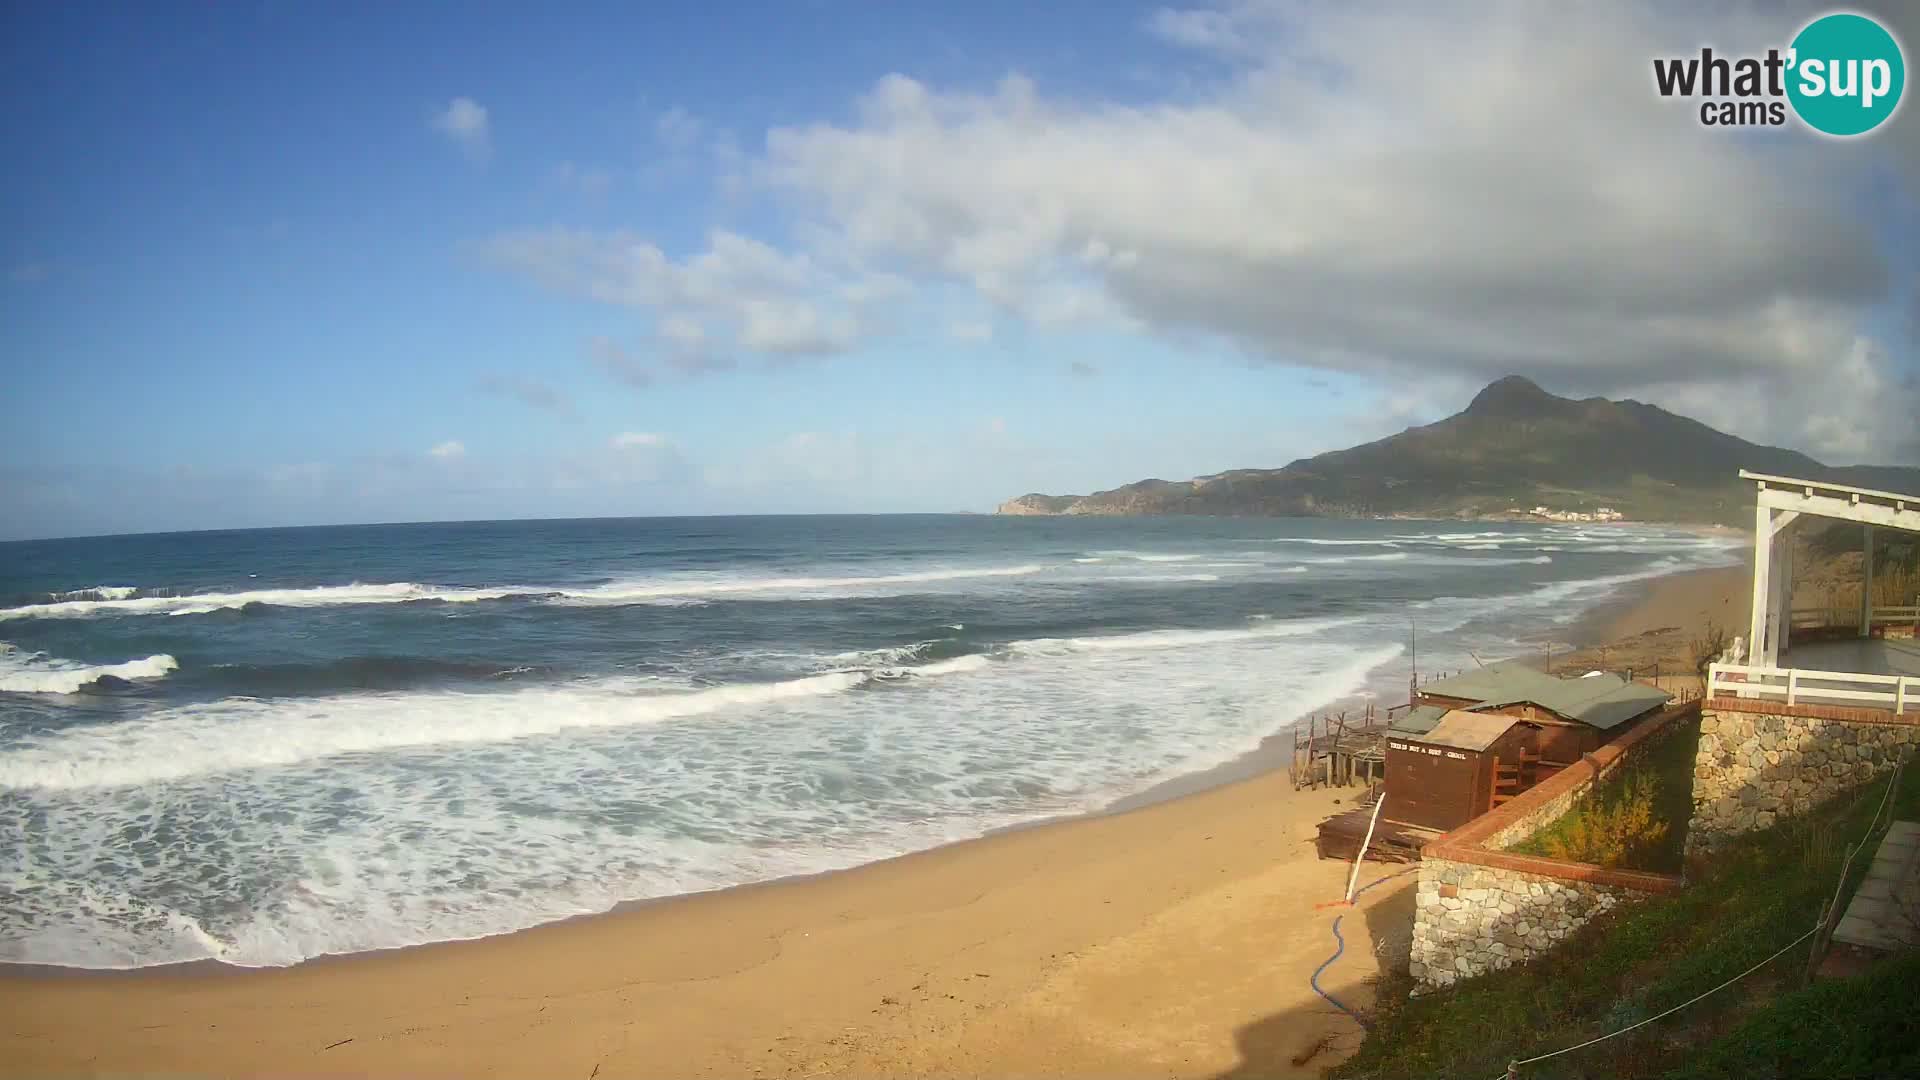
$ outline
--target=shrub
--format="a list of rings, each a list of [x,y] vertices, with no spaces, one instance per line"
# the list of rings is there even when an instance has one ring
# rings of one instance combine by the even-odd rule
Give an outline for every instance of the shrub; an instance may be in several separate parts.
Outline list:
[[[1670,825],[1656,813],[1657,777],[1638,768],[1628,771],[1612,789],[1566,821],[1564,828],[1541,839],[1548,857],[1595,864],[1604,867],[1619,867],[1652,851],[1666,838]]]
[[[1691,640],[1690,649],[1697,675],[1705,682],[1709,665],[1719,660],[1731,645],[1731,636],[1717,622],[1709,621],[1701,637]]]

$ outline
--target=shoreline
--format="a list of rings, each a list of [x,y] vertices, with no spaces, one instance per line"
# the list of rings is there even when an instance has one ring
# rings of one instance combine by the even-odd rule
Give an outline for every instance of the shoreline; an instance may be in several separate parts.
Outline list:
[[[1342,894],[1349,866],[1315,859],[1310,842],[1320,819],[1350,803],[1358,788],[1294,791],[1286,772],[1288,727],[1249,753],[1085,813],[1044,819],[846,869],[628,903],[500,935],[317,958],[285,968],[240,968],[212,959],[126,970],[0,965],[0,1006],[14,1019],[0,1073],[175,1070],[226,1076],[295,1071],[514,1075],[601,1071],[601,1075],[980,1075],[1075,1072],[1104,1075],[1219,1076],[1257,1064],[1262,1075],[1313,1075],[1357,1046],[1361,1029],[1313,995],[1305,980],[1334,950],[1331,912],[1315,907]],[[1566,632],[1585,645],[1693,632],[1689,614],[1739,606],[1747,571],[1737,566],[1652,577],[1587,610]],[[1348,921],[1346,952],[1321,983],[1355,1009],[1371,1003],[1369,979],[1396,956],[1410,927],[1411,880],[1371,891]],[[1366,866],[1362,885],[1405,868]],[[1320,713],[1367,700],[1349,695]]]

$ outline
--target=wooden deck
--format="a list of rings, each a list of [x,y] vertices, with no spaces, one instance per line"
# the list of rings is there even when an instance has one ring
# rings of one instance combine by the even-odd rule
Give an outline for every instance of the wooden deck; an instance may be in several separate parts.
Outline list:
[[[1328,818],[1320,824],[1316,844],[1317,855],[1324,859],[1353,860],[1364,840],[1379,792],[1377,787],[1355,808]],[[1418,862],[1423,846],[1442,835],[1437,831],[1383,820],[1375,825],[1372,841],[1368,848],[1367,859],[1374,862],[1405,863]]]

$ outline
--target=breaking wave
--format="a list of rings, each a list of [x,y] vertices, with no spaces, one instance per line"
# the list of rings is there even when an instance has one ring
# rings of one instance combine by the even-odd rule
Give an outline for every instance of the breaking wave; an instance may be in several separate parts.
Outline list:
[[[0,692],[73,694],[105,678],[128,680],[161,678],[179,667],[175,658],[167,654],[155,654],[141,659],[106,665],[89,665],[47,656],[43,653],[24,652],[5,642],[0,642]]]

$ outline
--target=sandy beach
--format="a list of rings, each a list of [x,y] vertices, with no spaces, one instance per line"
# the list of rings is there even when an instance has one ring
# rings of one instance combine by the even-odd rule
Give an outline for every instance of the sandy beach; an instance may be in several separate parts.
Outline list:
[[[12,1075],[185,1074],[201,1075],[680,1076],[981,1076],[1066,1075],[1194,1077],[1315,1075],[1356,1046],[1362,1030],[1312,991],[1308,978],[1336,949],[1331,925],[1341,915],[1346,948],[1321,985],[1357,1010],[1372,1003],[1369,979],[1404,950],[1411,914],[1411,876],[1368,891],[1356,911],[1317,907],[1342,895],[1348,867],[1315,859],[1310,842],[1319,819],[1352,800],[1358,789],[1295,792],[1283,771],[1268,771],[1120,812],[1043,824],[833,874],[657,902],[504,936],[246,972],[211,965],[116,974],[16,973],[0,979],[0,1070]],[[1592,614],[1577,635],[1616,668],[1626,653],[1678,665],[1708,620],[1736,627],[1745,620],[1744,570],[1677,574]],[[1366,866],[1363,885],[1404,868]]]

